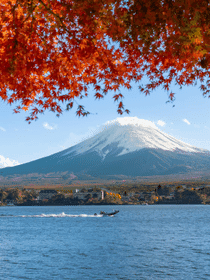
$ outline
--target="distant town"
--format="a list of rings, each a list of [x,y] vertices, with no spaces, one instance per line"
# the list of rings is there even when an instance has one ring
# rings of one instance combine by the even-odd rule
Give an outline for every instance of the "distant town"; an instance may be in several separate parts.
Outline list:
[[[141,205],[164,204],[210,204],[210,186],[205,183],[180,184],[176,183],[177,184],[150,184],[146,185],[136,184],[132,184],[117,186],[96,186],[90,187],[90,186],[78,188],[74,187],[59,187],[61,188],[51,187],[35,188],[9,187],[0,189],[0,206],[20,206],[53,205],[130,205]]]

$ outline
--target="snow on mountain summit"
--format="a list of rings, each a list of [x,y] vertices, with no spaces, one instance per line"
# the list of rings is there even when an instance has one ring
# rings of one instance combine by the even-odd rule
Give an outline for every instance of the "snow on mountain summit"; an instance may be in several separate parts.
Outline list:
[[[114,120],[106,122],[105,125],[106,126],[117,124],[121,125],[122,126],[130,125],[133,126],[150,127],[152,127],[156,129],[158,129],[156,125],[152,122],[148,120],[140,119],[139,119],[136,117],[125,117],[123,118],[118,118]]]
[[[146,148],[159,149],[171,151],[176,151],[192,153],[194,152],[198,153],[202,153],[207,151],[185,143],[163,132],[152,122],[147,120],[139,119],[136,117],[127,117],[123,118],[118,118],[112,121],[110,121],[104,124],[100,132],[94,136],[67,150],[64,151],[63,156],[70,154],[74,152],[77,154],[81,154],[86,152],[95,151],[104,159],[113,149],[121,149],[117,156],[137,151]]]

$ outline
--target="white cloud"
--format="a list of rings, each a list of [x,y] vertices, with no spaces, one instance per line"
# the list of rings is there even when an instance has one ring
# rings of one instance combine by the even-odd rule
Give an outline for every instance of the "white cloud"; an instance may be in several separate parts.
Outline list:
[[[8,167],[11,166],[15,166],[20,164],[18,161],[9,159],[10,158],[5,158],[5,157],[0,155],[0,168]]]
[[[50,125],[49,123],[45,122],[44,124],[43,122],[43,127],[48,130],[52,130],[57,129],[57,125]]]
[[[164,121],[160,120],[158,120],[157,125],[161,126],[165,126],[166,123]]]
[[[0,127],[0,130],[5,132],[6,130],[2,127]]]
[[[187,119],[183,119],[183,123],[184,122],[189,125],[191,124]]]

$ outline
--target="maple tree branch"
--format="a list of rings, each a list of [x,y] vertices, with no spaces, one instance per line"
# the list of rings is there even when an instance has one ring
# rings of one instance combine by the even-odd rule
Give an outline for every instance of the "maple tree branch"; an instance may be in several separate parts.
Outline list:
[[[52,11],[53,10],[48,7],[47,6],[42,0],[38,0],[40,4],[42,4],[48,12],[54,16],[58,20],[65,31],[70,35],[72,35],[72,33],[68,30],[66,26],[63,22],[62,18],[57,14]]]
[[[34,10],[35,10],[38,5],[38,4],[33,6],[33,0],[31,0],[31,3],[27,6],[30,6],[29,13],[29,14],[23,22],[24,23],[29,19],[31,15],[33,15]]]
[[[17,36],[17,27],[15,21],[15,9],[16,9],[18,5],[16,1],[16,3],[13,7],[11,4],[11,9],[13,17],[13,23],[15,31],[14,44],[12,48],[12,59],[10,61],[10,72],[13,76],[14,68],[14,63],[16,59],[15,54],[14,55],[17,45],[18,45]]]

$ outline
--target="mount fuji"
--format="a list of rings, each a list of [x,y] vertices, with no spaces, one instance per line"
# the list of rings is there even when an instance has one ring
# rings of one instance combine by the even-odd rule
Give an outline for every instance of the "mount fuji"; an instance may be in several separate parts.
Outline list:
[[[130,177],[164,175],[174,175],[200,171],[208,172],[210,165],[210,153],[208,150],[200,149],[185,143],[172,137],[158,129],[155,124],[150,121],[139,119],[135,117],[127,117],[123,118],[118,118],[105,124],[99,132],[92,137],[76,145],[55,154],[27,163],[12,167],[3,168],[0,175],[3,176],[35,174],[41,174],[44,176],[51,173],[58,174],[64,172],[70,180],[76,178],[80,180],[88,180],[88,178],[96,178],[111,179],[115,176],[120,176],[122,175]]]

